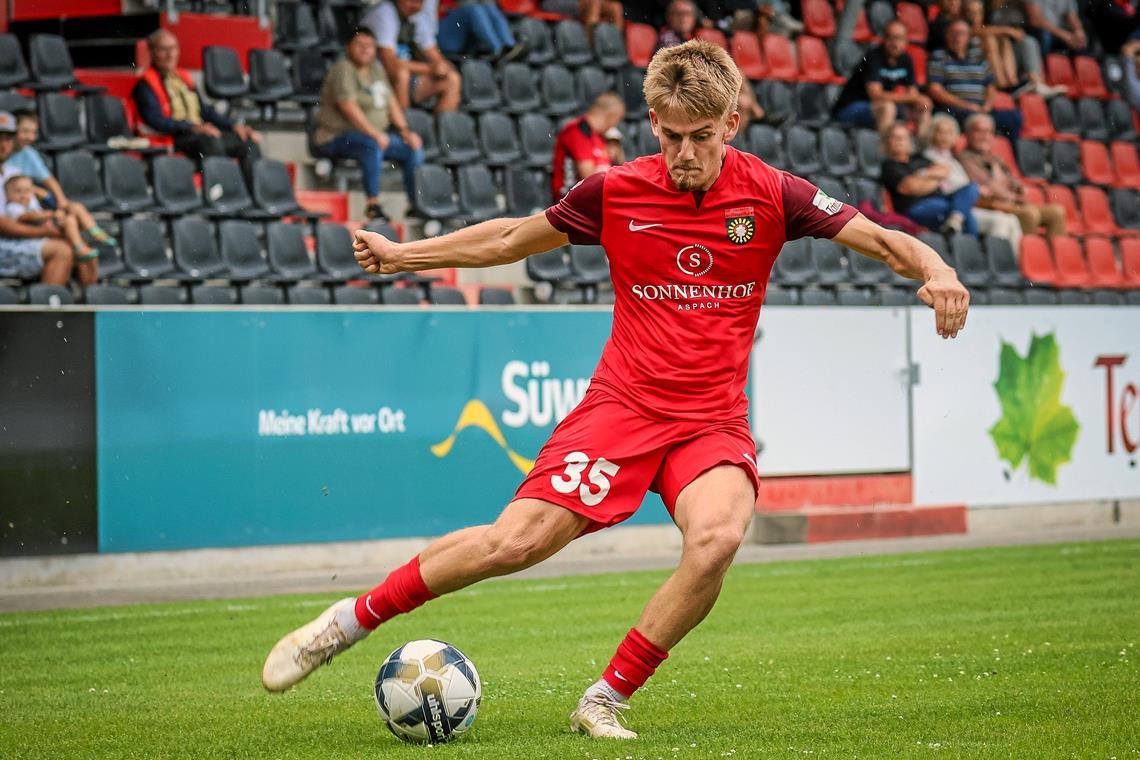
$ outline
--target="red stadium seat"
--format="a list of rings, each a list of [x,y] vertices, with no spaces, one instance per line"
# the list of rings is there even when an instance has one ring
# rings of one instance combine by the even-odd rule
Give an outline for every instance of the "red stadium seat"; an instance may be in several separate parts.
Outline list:
[[[914,65],[916,81],[920,87],[925,87],[927,79],[926,78],[928,53],[925,48],[915,45],[911,45],[906,49],[912,60]]]
[[[853,41],[862,44],[869,43],[875,38],[866,16],[865,11],[861,10],[858,15],[853,33]]]
[[[1065,236],[1059,236],[1052,239],[1053,256],[1055,265],[1057,278],[1054,282],[1056,286],[1066,288],[1086,288],[1091,286],[1092,280],[1081,249],[1080,243],[1076,238]]]
[[[1119,228],[1112,213],[1107,196],[1101,188],[1085,185],[1077,187],[1077,195],[1086,232],[1090,234],[1100,234],[1113,236],[1128,233]]]
[[[1036,93],[1028,93],[1021,96],[1019,103],[1023,116],[1022,138],[1043,141],[1051,141],[1057,136],[1044,98]]]
[[[1113,184],[1115,177],[1107,148],[1102,142],[1085,140],[1080,143],[1080,150],[1082,173],[1087,182],[1097,185],[1109,186]]]
[[[1085,242],[1085,253],[1093,286],[1099,288],[1125,288],[1127,284],[1114,254],[1111,239],[1100,237],[1090,237]]]
[[[1082,97],[1106,99],[1111,96],[1104,82],[1100,66],[1097,60],[1088,56],[1078,56],[1074,58],[1075,77]]]
[[[1013,110],[1017,108],[1017,105],[1013,98],[1010,94],[997,90],[994,93],[991,103],[992,109],[997,110]]]
[[[1020,181],[1025,180],[1016,161],[1011,145],[1007,137],[995,135],[992,142],[992,153],[1003,160],[1010,168],[1015,177]]]
[[[1115,187],[1140,189],[1140,158],[1135,144],[1128,142],[1113,142],[1110,146],[1110,153],[1115,172]]]
[[[837,75],[832,66],[827,49],[823,41],[816,37],[801,35],[796,42],[800,66],[800,80],[824,84],[840,83],[844,80]]]
[[[708,29],[700,28],[695,33],[695,37],[716,44],[726,51],[730,51],[728,41],[723,32],[716,29]],[[756,45],[756,55],[759,56],[759,44],[757,40]],[[736,59],[738,66],[741,66],[741,61]],[[737,54],[733,53],[734,60]]]
[[[658,34],[656,30],[650,25],[637,23],[625,23],[624,28],[625,45],[632,65],[642,69],[646,68],[655,50]]]
[[[1120,239],[1119,243],[1121,254],[1121,267],[1126,288],[1140,289],[1140,238],[1133,237]]]
[[[928,37],[928,26],[924,11],[920,5],[907,2],[900,2],[895,6],[897,18],[907,29],[908,39],[912,44],[925,45]]]
[[[1072,191],[1069,187],[1062,185],[1048,185],[1045,189],[1046,202],[1060,205],[1064,208],[1066,217],[1066,228],[1069,235],[1083,235],[1086,230],[1080,214],[1077,209],[1076,200]]]
[[[1068,88],[1068,97],[1078,97],[1077,80],[1071,61],[1067,56],[1057,53],[1051,53],[1046,56],[1045,65],[1045,72],[1048,83],[1053,86]]]
[[[759,39],[753,32],[735,32],[731,41],[730,54],[746,78],[753,80],[763,79],[769,75],[768,68],[761,50]]]
[[[763,54],[768,68],[768,76],[773,79],[784,80],[796,80],[799,73],[791,43],[789,39],[780,35],[772,34],[766,34],[762,41]],[[735,34],[733,40],[735,43]]]
[[[1051,285],[1057,281],[1057,274],[1047,241],[1043,237],[1036,235],[1024,235],[1021,240],[1019,257],[1022,272],[1029,282]]]
[[[803,0],[801,7],[805,33],[819,38],[830,39],[836,34],[836,21],[833,9],[828,0]]]

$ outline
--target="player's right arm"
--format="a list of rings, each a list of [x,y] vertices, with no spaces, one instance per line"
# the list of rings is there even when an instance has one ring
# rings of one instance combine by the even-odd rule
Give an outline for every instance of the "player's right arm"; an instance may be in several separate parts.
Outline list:
[[[355,256],[361,268],[372,274],[389,274],[455,267],[471,268],[495,266],[515,262],[534,254],[544,252],[568,244],[568,236],[554,227],[544,211],[522,219],[503,218],[486,221],[443,236],[402,243],[392,241],[377,233],[361,230],[355,233],[354,246]]]

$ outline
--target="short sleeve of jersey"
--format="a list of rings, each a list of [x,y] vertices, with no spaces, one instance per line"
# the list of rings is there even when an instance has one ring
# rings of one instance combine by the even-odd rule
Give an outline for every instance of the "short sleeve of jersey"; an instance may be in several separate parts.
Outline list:
[[[810,237],[830,239],[839,233],[846,224],[857,212],[855,208],[836,199],[832,199],[811,183],[790,173],[782,172],[783,203],[786,239],[793,240],[805,237]]]
[[[548,220],[555,229],[567,234],[572,244],[579,245],[600,245],[602,229],[602,207],[605,172],[598,172],[579,182],[556,204],[547,209],[545,213]]]

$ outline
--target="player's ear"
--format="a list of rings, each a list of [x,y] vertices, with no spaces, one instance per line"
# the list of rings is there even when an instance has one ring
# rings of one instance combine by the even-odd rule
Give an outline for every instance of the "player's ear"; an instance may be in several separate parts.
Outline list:
[[[724,138],[725,143],[731,142],[737,135],[740,125],[740,113],[734,110],[728,116],[726,122],[726,128]]]
[[[660,138],[658,118],[654,109],[650,108],[649,111],[649,117],[651,125],[652,134],[656,137]]]

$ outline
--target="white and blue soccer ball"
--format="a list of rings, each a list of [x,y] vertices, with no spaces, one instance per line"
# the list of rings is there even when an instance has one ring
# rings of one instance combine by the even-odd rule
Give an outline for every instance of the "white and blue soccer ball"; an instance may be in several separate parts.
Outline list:
[[[408,742],[443,743],[461,736],[470,729],[476,717],[481,698],[481,683],[474,664],[458,649],[444,642],[429,639],[409,642],[391,653],[381,666],[375,684],[375,697],[380,716],[395,735]]]

